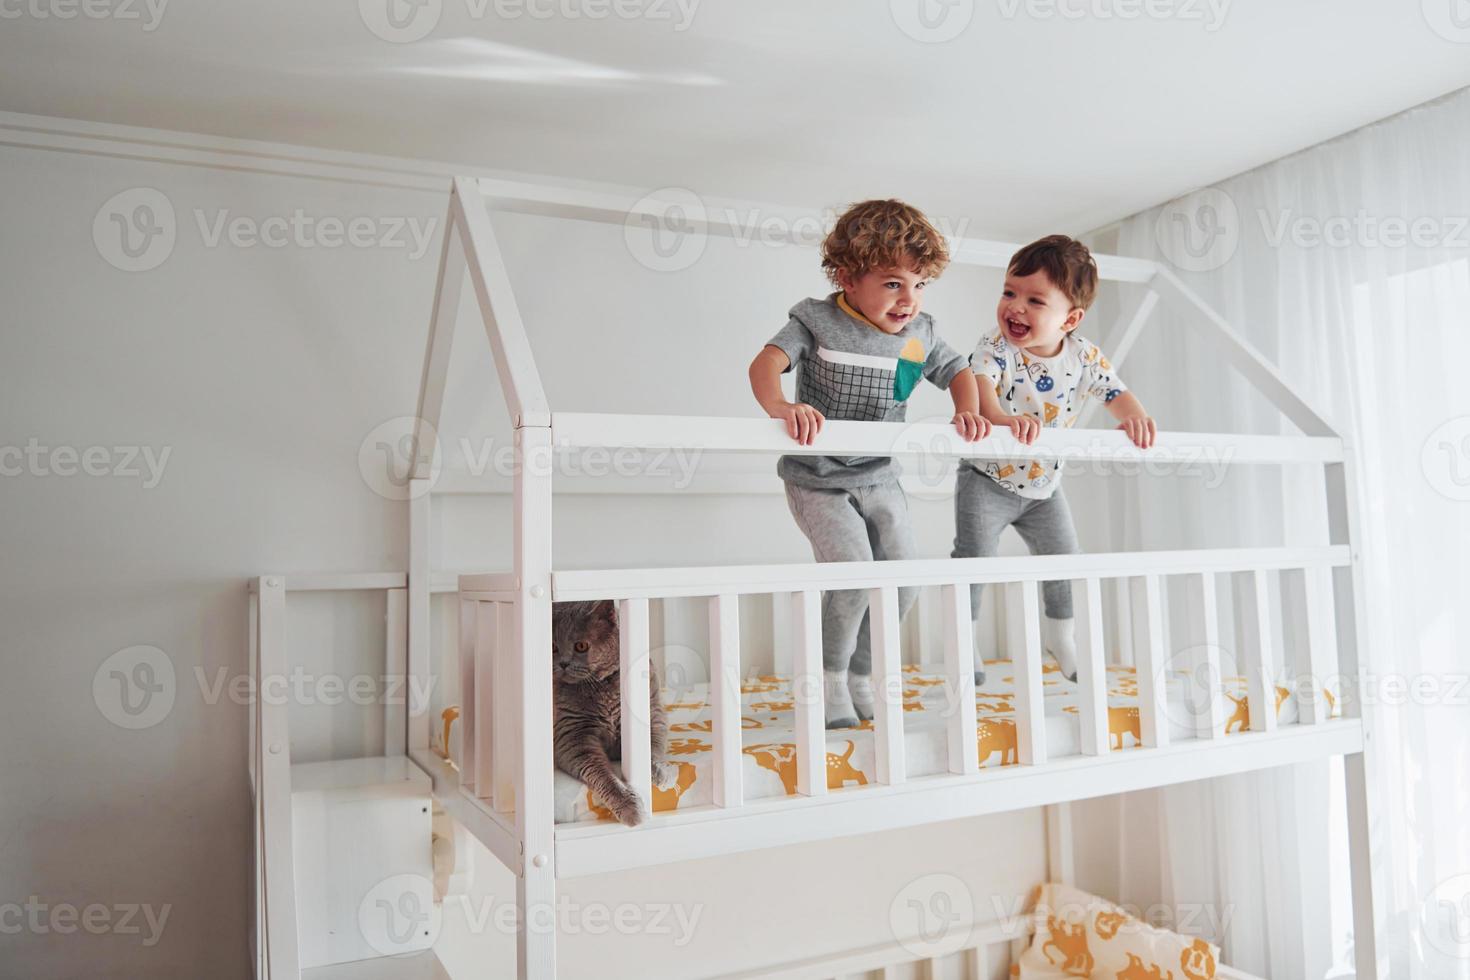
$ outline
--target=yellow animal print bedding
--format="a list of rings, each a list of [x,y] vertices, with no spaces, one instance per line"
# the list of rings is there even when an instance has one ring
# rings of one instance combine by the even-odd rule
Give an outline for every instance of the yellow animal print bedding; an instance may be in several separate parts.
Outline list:
[[[1035,929],[1032,941],[1011,972],[1022,980],[1064,980],[1068,978],[1116,977],[1120,980],[1215,980],[1221,950],[1203,938],[1182,935],[1144,923],[1112,903],[1065,884],[1045,883],[1035,893],[1032,912]]]
[[[797,769],[794,732],[794,705],[788,676],[761,675],[747,678],[742,684],[743,782],[746,799],[796,794]],[[663,690],[669,725],[669,759],[678,773],[672,785],[654,790],[653,811],[662,812],[710,804],[713,742],[707,686],[702,684],[683,690]],[[907,772],[914,777],[947,770],[947,692],[941,665],[904,665],[902,679]],[[977,725],[976,749],[981,768],[1017,763],[1014,674],[1010,660],[987,661],[987,681],[976,689]],[[827,731],[827,785],[831,791],[862,787],[872,782],[876,771],[871,721],[856,728]],[[1053,662],[1044,663],[1043,688],[1048,753],[1054,757],[1079,753],[1078,686],[1062,677]],[[1111,666],[1107,670],[1108,727],[1112,749],[1137,747],[1140,733],[1137,682],[1133,667]],[[612,818],[608,812],[574,776],[556,772],[556,820],[561,823]],[[1250,716],[1244,677],[1225,677],[1223,686],[1228,734],[1246,730]],[[1168,720],[1173,738],[1192,736],[1193,716],[1184,699],[1186,678],[1182,673],[1169,679]],[[1278,682],[1274,708],[1282,725],[1297,721],[1297,697]]]

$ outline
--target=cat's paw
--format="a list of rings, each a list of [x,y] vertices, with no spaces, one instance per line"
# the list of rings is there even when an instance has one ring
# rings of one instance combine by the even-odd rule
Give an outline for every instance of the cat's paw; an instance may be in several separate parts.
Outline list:
[[[619,823],[626,827],[636,827],[648,817],[648,812],[638,795],[634,790],[622,786],[607,802],[607,806]]]
[[[652,782],[655,787],[666,790],[672,788],[676,783],[678,772],[677,767],[668,762],[654,761],[651,767]]]
[[[637,826],[642,823],[646,816],[646,811],[638,797],[629,791],[626,795],[620,794],[618,799],[609,801],[609,809],[620,824],[631,827]]]

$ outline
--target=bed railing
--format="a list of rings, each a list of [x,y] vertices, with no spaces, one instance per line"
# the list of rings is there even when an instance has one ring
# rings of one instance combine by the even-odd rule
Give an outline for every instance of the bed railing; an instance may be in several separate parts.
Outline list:
[[[1284,624],[1272,617],[1273,599],[1289,579],[1305,600],[1291,693],[1298,698],[1300,727],[1325,726],[1352,683],[1329,684],[1339,673],[1331,575],[1351,564],[1348,548],[1331,546],[964,559],[554,572],[552,600],[612,599],[619,602],[623,703],[644,704],[650,656],[649,605],[652,600],[697,600],[704,604],[708,620],[713,796],[712,806],[652,817],[644,828],[563,825],[558,833],[562,877],[585,872],[566,845],[593,836],[618,836],[753,813],[770,816],[787,800],[747,801],[741,775],[742,732],[739,600],[762,596],[790,607],[797,798],[827,797],[827,757],[821,686],[820,593],[832,589],[868,589],[873,619],[875,785],[890,793],[935,782],[935,776],[912,779],[906,771],[897,593],[904,586],[939,588],[949,776],[994,779],[999,770],[978,771],[969,585],[988,584],[1003,588],[1014,684],[1016,762],[1039,771],[1052,762],[1046,740],[1038,586],[1050,580],[1076,581],[1082,601],[1078,683],[1081,758],[1117,755],[1147,766],[1149,753],[1172,745],[1165,691],[1171,670],[1185,670],[1213,694],[1190,711],[1193,739],[1223,745],[1232,720],[1223,708],[1218,582],[1226,576],[1239,577],[1243,628],[1234,645],[1235,663],[1245,679],[1247,709],[1237,707],[1233,728],[1268,735],[1277,731],[1278,676],[1285,665]],[[513,575],[469,575],[460,578],[460,677],[467,704],[461,715],[461,768],[475,795],[504,814],[514,810],[523,752],[518,740],[550,737],[549,719],[526,718],[518,653],[507,628],[518,600]],[[1131,595],[1136,633],[1137,740],[1142,750],[1112,750],[1106,674],[1103,584],[1117,581]],[[601,870],[706,853],[729,853],[765,839],[757,833],[712,835],[674,849],[640,848],[620,860],[606,845],[589,866]],[[624,711],[621,749],[625,779],[649,801],[650,721],[645,711]],[[1180,588],[1199,613],[1175,622],[1166,634],[1167,590]],[[1361,728],[1354,718],[1332,736],[1332,745],[1361,747]],[[1234,753],[1215,762],[1198,760],[1200,776],[1241,767]],[[1261,745],[1243,742],[1258,763]]]

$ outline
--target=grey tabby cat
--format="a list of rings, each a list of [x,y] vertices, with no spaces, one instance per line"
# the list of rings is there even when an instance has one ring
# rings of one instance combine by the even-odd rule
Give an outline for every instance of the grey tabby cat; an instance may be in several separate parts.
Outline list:
[[[646,816],[646,805],[624,780],[619,761],[621,757],[621,718],[619,632],[616,605],[610,600],[583,602],[562,602],[553,604],[552,635],[554,707],[554,758],[557,768],[581,780],[623,825],[637,826]],[[673,768],[666,761],[667,724],[655,670],[650,663],[651,773],[654,785],[662,787],[672,782]]]

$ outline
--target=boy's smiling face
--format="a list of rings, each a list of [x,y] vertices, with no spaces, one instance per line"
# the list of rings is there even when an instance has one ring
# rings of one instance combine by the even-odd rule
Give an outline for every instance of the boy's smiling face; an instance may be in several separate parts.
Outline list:
[[[1061,351],[1063,338],[1082,321],[1084,310],[1074,307],[1065,295],[1041,269],[1025,277],[1007,273],[1002,294],[997,309],[997,320],[1001,333],[1011,344],[1043,357],[1055,356]]]
[[[845,271],[837,273],[838,284],[842,288],[848,303],[875,325],[887,333],[897,334],[921,312],[923,294],[928,278],[906,268],[897,268],[871,271],[855,278]]]

